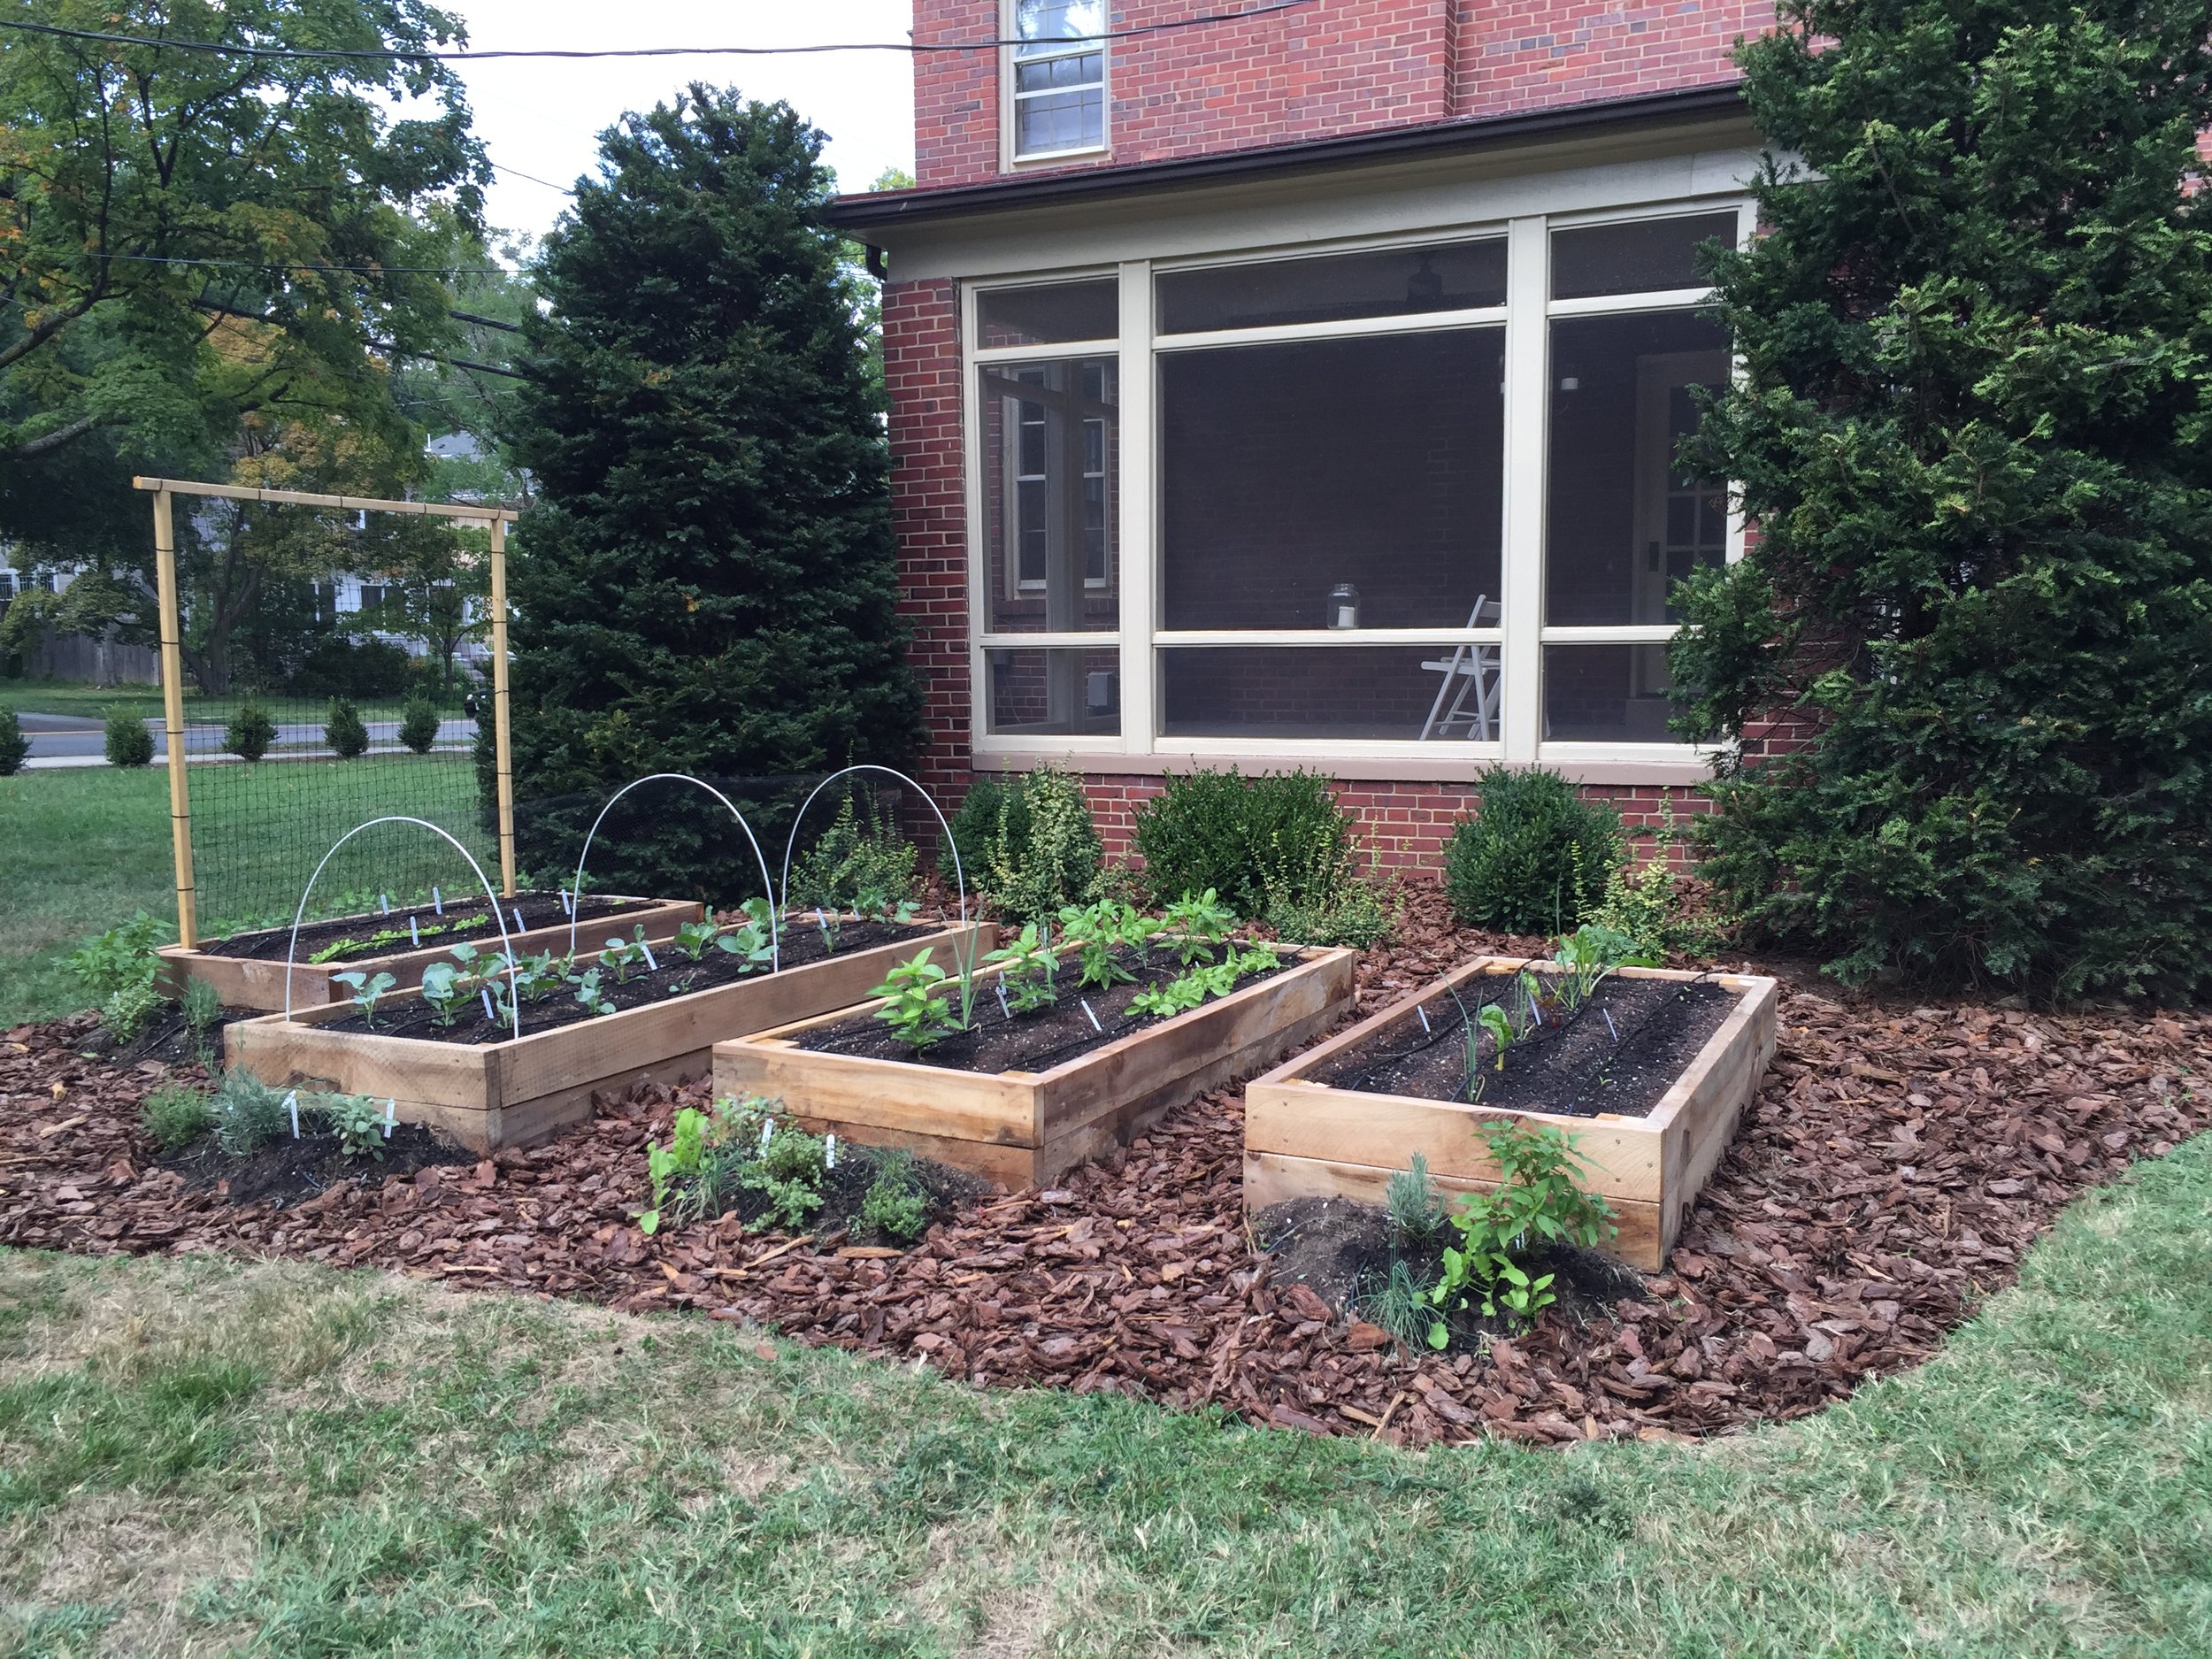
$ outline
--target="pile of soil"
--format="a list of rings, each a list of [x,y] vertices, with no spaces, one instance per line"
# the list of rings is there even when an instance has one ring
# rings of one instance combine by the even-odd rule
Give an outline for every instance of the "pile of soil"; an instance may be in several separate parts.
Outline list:
[[[601,969],[600,995],[619,1010],[634,1009],[752,977],[767,977],[767,967],[753,967],[734,954],[710,944],[698,961],[693,961],[672,942],[652,946],[657,967],[649,970],[641,961],[618,983],[611,968]],[[515,1029],[505,1018],[486,1018],[480,1000],[463,1003],[452,1024],[442,1024],[436,1010],[417,998],[383,1002],[368,1017],[357,1012],[322,1024],[320,1029],[470,1045],[511,1041]],[[525,1036],[599,1018],[578,1002],[572,987],[565,986],[547,995],[523,1001],[520,1023]],[[903,924],[848,920],[836,933],[834,954],[846,955],[935,930],[942,925],[928,921]],[[811,925],[788,927],[781,935],[780,952],[782,971],[827,959],[833,953],[821,931]],[[588,971],[595,960],[588,949],[579,949],[578,970]]]
[[[74,1051],[89,1019],[17,1029],[0,1040],[0,1243],[91,1252],[215,1249],[384,1267],[425,1277],[774,1325],[806,1340],[927,1363],[979,1384],[1120,1390],[1185,1409],[1216,1403],[1251,1421],[1414,1445],[1497,1434],[1539,1441],[1701,1434],[1809,1412],[1924,1359],[1981,1300],[2011,1280],[2020,1255],[2068,1200],[2212,1125],[2212,1018],[2141,1010],[2050,1013],[1970,1003],[1893,1006],[1797,990],[1781,1002],[1778,1055],[1731,1150],[1692,1213],[1671,1271],[1599,1307],[1596,1295],[1480,1354],[1405,1354],[1377,1326],[1340,1317],[1341,1270],[1256,1253],[1240,1207],[1241,1114],[1233,1091],[1206,1096],[1059,1188],[966,1204],[911,1249],[890,1256],[827,1223],[803,1242],[760,1235],[734,1217],[645,1239],[634,1223],[647,1197],[643,1143],[666,1135],[676,1107],[705,1102],[705,1084],[601,1097],[597,1118],[541,1147],[342,1181],[298,1202],[240,1202],[161,1166],[134,1127],[140,1098],[172,1071],[154,1061],[117,1068]],[[1362,963],[1366,995],[1394,998],[1446,962],[1509,943],[1452,933],[1432,911],[1409,919],[1402,944]]]
[[[372,912],[303,924],[298,933],[296,961],[348,962],[466,941],[497,949],[501,928],[489,916],[488,898],[445,897],[442,913],[427,902],[394,909],[388,914]],[[202,941],[198,949],[210,956],[282,961],[292,946],[291,929],[280,927],[239,933],[220,941]],[[501,901],[511,931],[518,912],[525,930],[565,923],[570,919],[559,893],[526,891]],[[649,909],[662,900],[588,895],[580,902],[583,926]],[[349,940],[356,942],[327,956],[318,954]],[[411,917],[420,941],[419,947],[409,929]],[[380,933],[393,937],[372,940]]]
[[[898,1061],[988,1075],[1012,1070],[1042,1072],[1166,1018],[1132,1011],[1128,1005],[1141,992],[1174,981],[1187,971],[1164,948],[1144,953],[1119,947],[1111,955],[1130,980],[1102,990],[1077,985],[1075,963],[1064,964],[1056,979],[1057,1002],[1026,1013],[1009,1011],[988,986],[978,986],[973,1028],[942,1038],[918,1053],[874,1013],[858,1015],[803,1033],[795,1046],[810,1050]],[[1294,963],[1288,959],[1276,968],[1250,973],[1237,980],[1238,991],[1263,981]]]
[[[1342,1089],[1447,1101],[1477,1099],[1486,1106],[1578,1116],[1645,1116],[1655,1106],[1735,1007],[1738,996],[1712,982],[1608,977],[1571,1015],[1554,1010],[1539,1023],[1528,1020],[1514,977],[1486,976],[1438,996],[1313,1073],[1310,1080]],[[1520,1034],[1500,1058],[1494,1039],[1478,1024],[1479,1009],[1490,1002],[1508,1009]],[[1477,1039],[1471,1071],[1468,1039],[1471,1026]]]

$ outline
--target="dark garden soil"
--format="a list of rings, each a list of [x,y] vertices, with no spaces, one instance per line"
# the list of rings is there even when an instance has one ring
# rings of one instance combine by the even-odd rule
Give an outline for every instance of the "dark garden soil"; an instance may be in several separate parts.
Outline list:
[[[823,1190],[824,1204],[808,1224],[814,1235],[836,1234],[856,1240],[864,1240],[893,1256],[904,1254],[897,1240],[864,1227],[860,1218],[864,1199],[882,1167],[880,1156],[875,1149],[839,1142],[836,1166],[829,1171]],[[998,1190],[990,1183],[967,1171],[918,1157],[910,1165],[913,1179],[925,1192],[932,1221],[951,1217],[961,1206],[977,1203]],[[739,1194],[726,1213],[749,1225],[759,1225],[767,1207],[764,1194],[746,1190]]]
[[[1670,1271],[1600,1307],[1594,1295],[1482,1353],[1401,1354],[1378,1326],[1340,1318],[1345,1243],[1330,1263],[1256,1255],[1240,1209],[1240,1106],[1233,1089],[1202,1098],[1062,1187],[967,1204],[897,1256],[824,1221],[803,1243],[749,1230],[737,1217],[642,1237],[634,1222],[647,1196],[644,1141],[666,1137],[676,1106],[705,1102],[703,1084],[602,1099],[598,1118],[545,1145],[462,1164],[371,1172],[295,1202],[235,1199],[160,1164],[135,1125],[141,1097],[168,1077],[197,1073],[150,1061],[119,1067],[77,1054],[88,1018],[19,1028],[0,1037],[0,1243],[98,1253],[212,1249],[377,1266],[422,1277],[774,1325],[804,1340],[927,1363],[978,1384],[1124,1391],[1183,1409],[1217,1403],[1254,1422],[1417,1445],[1495,1434],[1555,1443],[1593,1437],[1698,1435],[1818,1410],[1865,1380],[1916,1366],[1987,1295],[2011,1281],[2021,1253],[2070,1198],[2212,1126],[2212,1017],[2103,1009],[2059,1014],[1970,1003],[1847,1003],[1801,979],[1780,1003],[1778,1054],[1731,1150],[1694,1206]],[[1469,955],[1528,945],[1453,929],[1428,893],[1416,894],[1397,948],[1367,953],[1359,972],[1368,1010]]]
[[[1141,991],[1178,979],[1186,971],[1171,953],[1157,949],[1143,958],[1132,949],[1119,949],[1114,958],[1134,979],[1104,990],[1077,985],[1073,963],[1064,964],[1057,979],[1057,1002],[1024,1014],[1002,1009],[991,981],[977,987],[974,1029],[941,1039],[918,1054],[875,1014],[864,1014],[811,1029],[795,1041],[803,1049],[891,1060],[987,1075],[1017,1070],[1035,1072],[1047,1071],[1169,1017],[1131,1012],[1127,1005]],[[1240,977],[1236,991],[1263,981],[1294,963],[1286,959],[1280,966]]]
[[[618,983],[611,969],[601,969],[600,995],[620,1012],[749,978],[766,978],[766,968],[751,969],[737,956],[710,945],[695,963],[671,942],[652,947],[657,967],[649,970],[641,962]],[[481,1000],[465,1003],[451,1025],[441,1024],[436,1011],[416,998],[384,1002],[369,1017],[356,1013],[321,1024],[320,1029],[470,1045],[502,1042],[514,1037],[514,1027],[504,1018],[486,1018]],[[600,1018],[577,1002],[572,987],[565,986],[551,994],[522,1002],[520,1025],[525,1036]],[[836,933],[835,954],[844,955],[940,929],[941,923],[893,924],[848,919]],[[780,964],[785,971],[825,960],[833,953],[820,929],[810,924],[788,927],[780,939]],[[588,951],[579,949],[578,966],[588,969],[594,960]]]
[[[297,941],[297,961],[348,962],[466,941],[498,949],[499,926],[488,914],[488,900],[445,897],[442,914],[428,902],[392,910],[388,914],[373,912],[302,925]],[[198,949],[207,955],[281,961],[291,948],[291,929],[280,927],[239,933],[220,941],[202,941]],[[524,931],[565,923],[570,919],[558,893],[526,891],[502,900],[511,930]],[[644,910],[664,901],[587,895],[580,901],[582,926]],[[333,955],[319,955],[329,947],[348,941],[355,941]],[[524,926],[514,928],[518,911]]]
[[[341,1181],[411,1175],[426,1167],[474,1163],[475,1156],[444,1143],[419,1125],[401,1123],[382,1143],[381,1156],[349,1157],[334,1132],[305,1132],[297,1139],[283,1138],[240,1158],[226,1154],[210,1135],[160,1162],[162,1170],[181,1172],[191,1187],[208,1190],[236,1204],[265,1200],[279,1210],[296,1201],[324,1193]]]
[[[1343,1089],[1447,1101],[1473,1099],[1486,1106],[1586,1117],[1602,1113],[1641,1118],[1655,1106],[1735,1007],[1739,997],[1717,984],[1612,977],[1602,980],[1579,1009],[1567,1015],[1553,1008],[1539,1025],[1527,1022],[1515,977],[1487,976],[1425,1001],[1415,1012],[1311,1075],[1311,1080]],[[1506,1005],[1522,1035],[1509,1045],[1500,1065],[1494,1040],[1476,1023],[1477,1051],[1471,1069],[1466,1033],[1483,1002]]]

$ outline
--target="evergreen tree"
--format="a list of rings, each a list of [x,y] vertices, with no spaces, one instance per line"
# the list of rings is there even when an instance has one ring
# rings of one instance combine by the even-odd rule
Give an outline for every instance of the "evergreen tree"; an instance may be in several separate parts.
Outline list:
[[[1763,233],[1748,251],[1719,257],[1716,279],[1746,374],[1707,414],[1701,463],[1739,480],[1759,535],[1746,560],[1694,583],[1673,659],[1685,733],[1744,738],[1777,716],[1810,733],[1793,753],[1747,752],[1720,781],[1708,872],[1764,933],[1821,949],[1836,973],[2010,981],[2049,994],[2201,991],[2212,977],[2212,237],[2195,184],[2195,134],[2212,124],[2212,4],[2092,0],[1793,0],[1778,33],[1740,49],[1752,111],[1777,156],[1758,184]]]
[[[550,311],[528,323],[518,457],[535,475],[541,498],[519,527],[513,575],[513,748],[525,863],[540,869],[572,860],[592,811],[620,784],[659,770],[751,780],[907,757],[918,737],[918,695],[902,657],[883,435],[837,239],[821,222],[830,188],[818,133],[786,107],[694,85],[687,96],[603,134],[601,176],[580,181],[574,206],[547,240],[538,280]],[[600,884],[729,898],[758,887],[749,853],[720,807],[671,788],[638,828],[593,853]]]

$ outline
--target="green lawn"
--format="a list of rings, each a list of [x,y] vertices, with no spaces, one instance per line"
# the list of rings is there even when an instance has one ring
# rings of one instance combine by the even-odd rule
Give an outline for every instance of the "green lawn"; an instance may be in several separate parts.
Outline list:
[[[174,926],[166,770],[102,768],[20,773],[0,781],[0,1026],[69,1013],[88,1001],[61,961],[83,939],[144,909]],[[288,920],[317,859],[348,829],[381,813],[404,812],[430,818],[459,834],[497,880],[496,849],[473,820],[474,781],[466,757],[392,756],[344,762],[300,761],[192,767],[197,885],[204,933],[233,920]],[[462,889],[473,879],[457,856],[421,832],[388,826],[358,838],[334,861],[318,888],[318,912],[360,903],[360,895],[388,890],[396,897],[426,882]]]
[[[0,1254],[0,1652],[492,1655],[1259,1655],[1661,1656],[2205,1655],[2212,1633],[2212,1136],[2078,1203],[2004,1292],[1932,1363],[1811,1420],[1709,1444],[1595,1444],[1562,1454],[1502,1443],[1415,1455],[1178,1415],[1112,1396],[983,1392],[831,1351],[803,1351],[695,1317],[644,1318],[296,1264]]]

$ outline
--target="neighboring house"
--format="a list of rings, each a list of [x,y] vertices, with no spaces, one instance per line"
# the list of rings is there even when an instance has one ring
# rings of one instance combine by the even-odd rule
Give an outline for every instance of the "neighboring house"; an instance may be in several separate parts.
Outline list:
[[[1233,0],[916,0],[918,43],[1008,37],[1025,45],[916,55],[918,188],[840,199],[833,222],[888,257],[883,313],[902,582],[932,733],[924,781],[956,797],[975,773],[1053,762],[1082,773],[1110,845],[1163,772],[1202,766],[1317,769],[1338,780],[1386,863],[1433,855],[1485,763],[1545,764],[1642,818],[1709,767],[1666,730],[1670,582],[1742,548],[1722,485],[1675,470],[1675,442],[1694,419],[1690,388],[1725,379],[1727,340],[1698,313],[1697,245],[1745,235],[1757,143],[1733,83],[1732,42],[1771,24],[1765,4],[1548,2],[1494,9],[1441,0],[1320,0],[1231,22],[1083,41],[1238,9]]]

